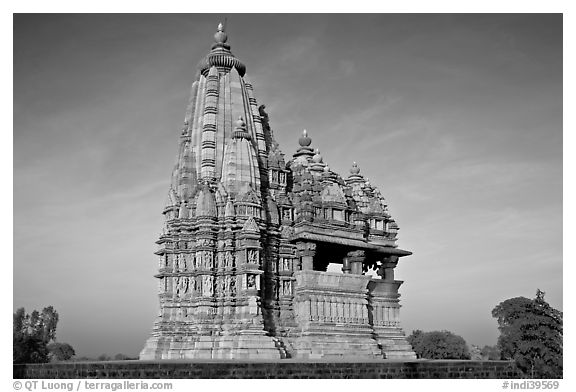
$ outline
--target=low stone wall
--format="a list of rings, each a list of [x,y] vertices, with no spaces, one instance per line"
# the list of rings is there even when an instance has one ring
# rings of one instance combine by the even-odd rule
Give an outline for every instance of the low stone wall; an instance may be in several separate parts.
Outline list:
[[[357,378],[368,379],[387,378],[410,379],[459,378],[480,379],[503,378],[520,378],[519,373],[512,362],[502,361],[444,361],[430,360],[353,362],[349,361],[331,362],[282,360],[275,362],[262,362],[208,361],[167,361],[128,361],[82,362],[13,365],[13,375],[15,379],[36,378],[57,378],[61,379],[72,378],[146,379],[251,378],[261,379],[272,378]]]

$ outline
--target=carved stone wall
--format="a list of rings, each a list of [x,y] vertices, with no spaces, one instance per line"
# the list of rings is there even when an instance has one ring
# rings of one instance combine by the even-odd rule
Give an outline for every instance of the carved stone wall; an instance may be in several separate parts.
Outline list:
[[[368,306],[370,321],[374,330],[374,336],[385,357],[391,359],[415,359],[416,356],[407,340],[404,332],[400,326],[400,320],[399,316],[400,310],[398,290],[403,281],[388,281],[381,279],[372,279],[368,282],[369,298],[369,306]]]
[[[294,273],[296,284],[294,302],[295,313],[298,326],[297,332],[292,336],[287,338],[292,349],[291,356],[298,358],[340,358],[344,356],[362,358],[382,358],[376,342],[372,337],[372,328],[369,321],[367,291],[367,284],[370,278],[366,276],[302,270]]]

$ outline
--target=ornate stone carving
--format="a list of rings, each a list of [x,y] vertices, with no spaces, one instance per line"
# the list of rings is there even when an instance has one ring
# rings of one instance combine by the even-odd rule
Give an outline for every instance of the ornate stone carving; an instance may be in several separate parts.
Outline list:
[[[255,275],[251,274],[250,273],[247,277],[247,287],[250,289],[255,289],[256,287],[256,279]]]
[[[249,249],[248,252],[248,263],[253,264],[259,264],[259,254],[258,250],[254,249]]]
[[[214,294],[213,279],[212,275],[203,275],[202,278],[202,296],[206,297],[210,297]]]

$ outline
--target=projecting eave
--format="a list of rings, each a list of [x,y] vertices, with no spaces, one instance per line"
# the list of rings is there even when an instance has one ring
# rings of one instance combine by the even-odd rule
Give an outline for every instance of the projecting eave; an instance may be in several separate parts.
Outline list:
[[[394,248],[381,246],[375,246],[375,248],[371,250],[374,253],[378,253],[384,255],[391,255],[401,257],[412,255],[413,253],[409,251],[398,248]]]
[[[301,232],[294,235],[291,239],[292,242],[296,242],[299,240],[306,240],[321,243],[329,243],[347,246],[362,250],[366,250],[372,253],[377,253],[381,255],[388,255],[401,257],[411,255],[412,252],[404,250],[391,246],[385,246],[373,244],[362,240],[347,238],[334,235],[330,235],[306,232]]]

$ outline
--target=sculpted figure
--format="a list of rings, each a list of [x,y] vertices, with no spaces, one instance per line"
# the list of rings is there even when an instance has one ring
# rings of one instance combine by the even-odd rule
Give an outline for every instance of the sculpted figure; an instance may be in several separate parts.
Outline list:
[[[258,264],[258,251],[256,250],[249,250],[248,255],[248,262],[252,264]]]
[[[230,251],[226,251],[225,254],[225,266],[228,267],[233,267],[233,257],[231,252]]]
[[[255,276],[253,275],[248,275],[247,281],[248,287],[249,288],[254,288],[255,286]]]
[[[224,293],[227,297],[229,295],[230,291],[230,276],[226,276],[224,279]]]
[[[213,284],[212,276],[208,275],[204,275],[203,278],[203,295],[206,296],[212,296],[213,294]]]
[[[189,291],[189,277],[185,277],[184,280],[184,294],[187,294]]]
[[[225,277],[220,277],[218,283],[218,295],[224,295],[225,291]]]
[[[236,281],[234,277],[231,277],[230,282],[230,294],[231,296],[235,296],[236,294]]]
[[[193,277],[192,279],[193,289],[193,293],[196,294],[200,291],[200,286],[202,286],[198,283],[198,279],[197,277]]]
[[[177,298],[180,294],[180,277],[176,277],[174,279],[175,295]]]

